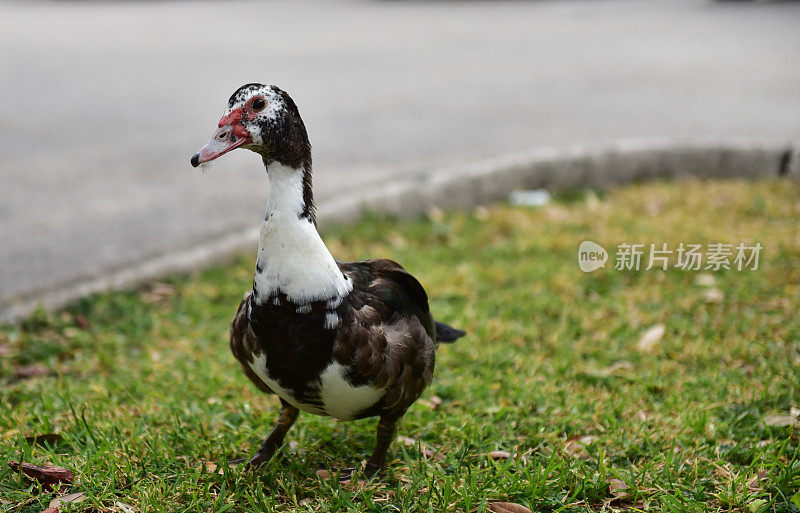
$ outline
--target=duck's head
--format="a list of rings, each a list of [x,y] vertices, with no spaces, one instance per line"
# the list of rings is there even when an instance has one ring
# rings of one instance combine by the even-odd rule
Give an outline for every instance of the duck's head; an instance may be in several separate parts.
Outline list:
[[[213,160],[234,149],[240,147],[248,149],[261,155],[266,165],[276,161],[293,168],[304,168],[310,171],[311,159],[311,151],[306,130],[295,103],[287,93],[277,87],[254,83],[242,86],[228,99],[228,106],[218,124],[218,128],[207,143],[191,158],[191,163],[195,168],[202,163]]]

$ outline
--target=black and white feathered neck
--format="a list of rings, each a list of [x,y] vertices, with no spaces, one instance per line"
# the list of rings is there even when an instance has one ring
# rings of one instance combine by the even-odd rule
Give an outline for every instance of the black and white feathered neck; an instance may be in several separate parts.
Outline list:
[[[313,218],[304,214],[313,211],[313,205],[307,203],[313,199],[305,191],[309,170],[291,168],[275,160],[267,166],[269,189],[265,218],[262,224],[254,284],[255,302],[260,305],[282,294],[291,302],[301,306],[315,301],[332,300],[346,296],[352,289],[352,284],[342,273],[318,233]]]

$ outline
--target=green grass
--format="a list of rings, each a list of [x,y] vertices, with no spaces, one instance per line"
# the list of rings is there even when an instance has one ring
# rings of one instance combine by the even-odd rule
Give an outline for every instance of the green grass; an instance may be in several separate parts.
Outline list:
[[[440,348],[434,382],[422,399],[442,398],[439,409],[417,402],[401,422],[398,434],[418,440],[416,445],[393,444],[384,480],[361,486],[317,478],[316,469],[360,465],[371,453],[375,419],[344,423],[303,413],[289,434],[284,463],[274,462],[256,475],[223,464],[252,453],[277,416],[277,398],[263,396],[242,375],[227,346],[227,327],[243,292],[250,286],[255,255],[244,255],[236,262],[139,290],[95,295],[57,313],[38,313],[19,325],[0,328],[0,453],[2,459],[59,465],[75,470],[77,479],[68,491],[85,491],[87,499],[61,510],[113,511],[118,501],[143,512],[246,511],[482,511],[493,501],[519,502],[536,511],[798,511],[800,499],[800,427],[772,425],[772,415],[790,416],[800,404],[800,186],[792,183],[724,181],[640,184],[602,194],[566,194],[540,210],[499,206],[405,222],[377,217],[325,234],[334,256],[343,260],[380,256],[396,259],[419,278],[430,293],[433,313],[440,319],[469,331],[469,337]],[[613,250],[623,243],[761,243],[764,247],[758,271],[687,272],[678,270],[614,271]],[[0,465],[0,510],[39,513],[54,495]],[[586,275],[577,268],[577,246],[586,238],[602,244],[612,253],[608,267]],[[642,334],[658,323],[665,327],[665,335],[649,351],[636,348]],[[54,374],[19,380],[14,377],[20,365],[43,365]],[[24,438],[49,432],[62,435],[54,446],[31,443]],[[483,455],[496,449],[514,456],[494,462]],[[441,457],[426,459],[420,449],[436,450]],[[219,473],[205,462],[219,463]]]

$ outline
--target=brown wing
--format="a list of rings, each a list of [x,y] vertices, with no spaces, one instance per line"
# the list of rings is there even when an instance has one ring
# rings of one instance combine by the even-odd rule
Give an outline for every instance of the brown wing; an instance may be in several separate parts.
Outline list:
[[[388,390],[382,406],[384,412],[401,414],[416,400],[431,380],[435,363],[434,341],[430,334],[433,329],[433,321],[428,310],[427,297],[421,285],[397,263],[389,260],[371,260],[348,264],[339,264],[342,271],[352,279],[354,287],[343,312],[345,316],[334,345],[334,356],[351,369],[351,379],[355,384],[368,383]]]
[[[233,354],[240,363],[244,373],[255,385],[260,390],[269,394],[274,393],[253,371],[248,364],[253,362],[255,356],[261,353],[247,314],[248,304],[253,291],[249,291],[245,295],[239,306],[230,328],[230,347]]]

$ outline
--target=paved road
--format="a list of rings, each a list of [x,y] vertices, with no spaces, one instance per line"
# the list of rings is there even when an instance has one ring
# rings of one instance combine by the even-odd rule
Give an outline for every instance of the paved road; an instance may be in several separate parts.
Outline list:
[[[299,104],[314,143],[318,197],[329,198],[344,189],[390,178],[396,173],[425,170],[539,146],[601,142],[640,136],[724,137],[733,136],[800,140],[800,3],[681,0],[669,2],[589,1],[529,2],[409,2],[367,1],[303,2],[294,0],[265,2],[0,2],[0,242],[0,314],[7,299],[47,289],[178,248],[184,248],[259,221],[263,209],[264,177],[254,154],[232,153],[203,175],[189,166],[189,157],[210,135],[230,93],[245,81],[274,82],[289,91]]]

